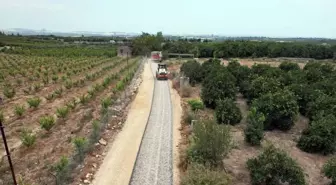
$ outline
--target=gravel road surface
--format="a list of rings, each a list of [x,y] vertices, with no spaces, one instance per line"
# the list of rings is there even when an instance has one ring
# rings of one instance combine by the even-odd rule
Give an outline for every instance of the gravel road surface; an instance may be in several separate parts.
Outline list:
[[[170,92],[168,81],[161,81],[155,80],[154,95],[150,114],[147,125],[136,161],[131,178],[130,185],[173,185],[172,160],[173,159],[172,152],[172,108]],[[157,68],[157,63],[151,63],[153,73],[154,75]]]

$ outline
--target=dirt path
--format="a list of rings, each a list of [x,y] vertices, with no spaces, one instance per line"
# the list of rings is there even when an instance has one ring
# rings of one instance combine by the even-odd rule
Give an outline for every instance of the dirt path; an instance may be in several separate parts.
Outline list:
[[[151,106],[152,96],[153,96],[154,82],[153,76],[150,67],[150,63],[146,63],[144,69],[142,76],[143,81],[139,88],[138,93],[135,98],[133,102],[129,111],[128,116],[123,129],[119,134],[113,143],[108,147],[110,148],[102,164],[96,174],[92,184],[95,185],[127,185],[131,177],[133,168],[139,148],[142,137],[145,129]]]

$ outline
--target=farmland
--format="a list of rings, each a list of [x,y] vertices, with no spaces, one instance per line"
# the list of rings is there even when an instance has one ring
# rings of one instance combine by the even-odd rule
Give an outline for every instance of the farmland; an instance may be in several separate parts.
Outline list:
[[[47,184],[69,180],[73,176],[65,170],[74,170],[85,158],[85,154],[91,150],[100,138],[100,132],[108,125],[117,129],[119,120],[110,120],[116,113],[111,112],[111,108],[119,98],[126,96],[123,92],[129,84],[140,65],[140,58],[123,58],[115,57],[116,52],[113,47],[90,48],[59,47],[43,48],[29,48],[24,47],[0,53],[0,82],[1,88],[0,92],[2,100],[0,107],[0,116],[4,123],[8,143],[11,150],[11,154],[17,175],[24,183]],[[0,152],[1,156],[0,177],[4,182],[11,182],[3,146],[1,145]]]
[[[335,111],[334,107],[335,91],[334,74],[335,68],[333,63],[320,61],[297,63],[301,60],[283,62],[273,59],[267,59],[267,62],[262,59],[233,59],[229,60],[203,59],[201,63],[191,60],[177,61],[168,62],[173,75],[172,82],[174,87],[182,98],[182,105],[184,114],[181,125],[180,160],[181,183],[185,185],[206,183],[221,184],[278,184],[278,180],[292,184],[321,184],[326,185],[334,181],[335,173],[331,171],[336,167],[334,162],[335,142]],[[181,85],[179,78],[182,74],[188,77],[191,85]],[[195,120],[192,127],[191,121]]]
[[[214,184],[277,184],[281,181],[290,184],[327,184],[334,180],[336,135],[335,124],[335,85],[334,47],[304,43],[288,43],[237,41],[227,41],[215,43],[195,43],[165,40],[160,32],[156,35],[144,34],[132,40],[132,54],[139,57],[126,58],[116,57],[116,45],[66,44],[56,39],[38,40],[28,37],[5,36],[5,46],[0,54],[0,88],[1,101],[0,110],[16,173],[22,184],[88,184],[96,182],[100,185],[127,182],[131,176],[131,184],[176,183],[181,180],[181,185]],[[139,58],[153,50],[163,51],[164,62],[169,64],[171,82],[156,81],[154,76],[157,65],[149,59]],[[0,182],[11,183],[10,173],[3,146],[1,146]],[[191,53],[198,58],[188,60],[168,59],[167,52]],[[190,77],[187,84],[180,84],[180,77]],[[166,174],[167,169],[173,169]]]

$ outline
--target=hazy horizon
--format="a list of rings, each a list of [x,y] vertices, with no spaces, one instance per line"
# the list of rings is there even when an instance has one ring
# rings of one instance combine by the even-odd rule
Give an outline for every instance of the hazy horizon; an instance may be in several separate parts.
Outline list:
[[[183,35],[206,35],[243,36],[288,37],[311,37],[336,38],[336,25],[333,19],[336,5],[336,1],[332,0],[258,0],[254,1],[240,0],[233,1],[225,0],[194,1],[188,0],[183,1],[173,0],[164,2],[151,0],[135,1],[136,0],[112,1],[74,0],[70,2],[63,0],[0,0],[0,29],[22,28],[38,30],[44,29],[59,32],[87,31],[94,32],[122,32],[139,33],[144,32],[155,33],[161,30],[164,34]]]

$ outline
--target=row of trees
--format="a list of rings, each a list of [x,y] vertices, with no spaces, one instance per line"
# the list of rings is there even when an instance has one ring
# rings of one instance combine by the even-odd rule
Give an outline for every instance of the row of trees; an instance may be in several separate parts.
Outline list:
[[[288,57],[305,58],[326,59],[330,59],[334,57],[334,52],[336,52],[336,45],[331,46],[329,45],[314,44],[302,42],[284,42],[262,41],[256,41],[240,40],[236,41],[232,40],[228,40],[220,42],[194,42],[183,40],[173,41],[164,39],[161,32],[159,32],[155,35],[144,33],[140,36],[132,40],[132,45],[135,55],[142,55],[154,50],[162,50],[168,53],[191,53],[198,57],[208,57],[227,58],[238,57],[242,58],[249,57]]]
[[[156,35],[152,35],[148,33],[142,33],[142,35],[132,40],[132,49],[133,55],[147,55],[152,51],[161,51],[162,49],[162,43],[164,42],[164,38],[162,34],[162,32],[158,32]]]
[[[169,52],[178,53],[192,53],[199,57],[209,57],[226,58],[239,57],[243,58],[248,57],[287,57],[306,58],[325,59],[329,59],[334,57],[334,52],[336,52],[336,46],[326,46],[317,44],[301,43],[296,42],[290,43],[283,43],[263,41],[258,42],[256,41],[225,41],[221,42],[201,43],[193,43],[181,41],[177,42],[172,42],[166,43],[163,49]]]

